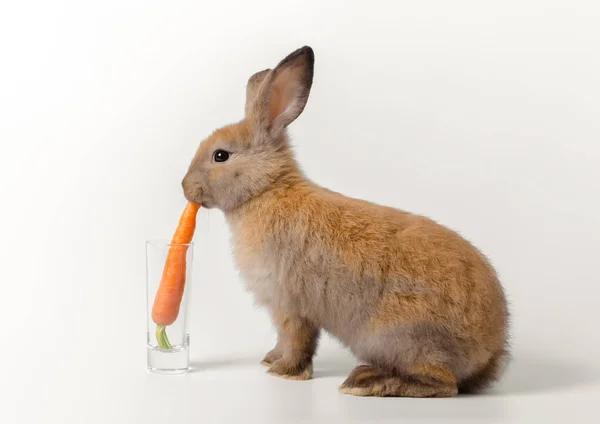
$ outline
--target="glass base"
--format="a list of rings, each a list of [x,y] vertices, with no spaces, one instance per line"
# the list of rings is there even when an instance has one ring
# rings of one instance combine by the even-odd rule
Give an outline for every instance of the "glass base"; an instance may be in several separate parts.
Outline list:
[[[184,345],[173,346],[173,349],[163,349],[157,346],[147,345],[147,368],[149,372],[161,374],[186,374],[189,370],[189,343]]]

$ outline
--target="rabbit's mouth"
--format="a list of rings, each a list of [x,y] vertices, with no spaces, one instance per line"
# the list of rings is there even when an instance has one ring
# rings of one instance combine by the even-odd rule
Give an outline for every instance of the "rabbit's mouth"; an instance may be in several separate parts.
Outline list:
[[[199,203],[203,209],[210,209],[214,208],[214,206],[211,201],[205,200]]]
[[[214,203],[204,192],[199,186],[196,190],[184,190],[184,195],[189,202],[199,204],[203,208],[207,209],[211,209],[215,207]]]
[[[184,195],[187,200],[192,203],[200,204],[202,207],[206,207],[206,202],[199,193],[194,192],[190,193],[188,190],[184,190]]]

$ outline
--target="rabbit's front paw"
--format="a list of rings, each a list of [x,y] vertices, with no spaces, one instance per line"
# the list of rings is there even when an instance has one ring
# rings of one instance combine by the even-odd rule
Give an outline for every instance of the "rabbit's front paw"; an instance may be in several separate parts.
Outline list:
[[[279,349],[276,347],[267,353],[261,362],[261,364],[270,367],[283,356]]]
[[[313,369],[312,364],[312,360],[304,361],[294,363],[280,359],[275,361],[268,371],[268,374],[273,375],[292,380],[307,380],[311,378]]]

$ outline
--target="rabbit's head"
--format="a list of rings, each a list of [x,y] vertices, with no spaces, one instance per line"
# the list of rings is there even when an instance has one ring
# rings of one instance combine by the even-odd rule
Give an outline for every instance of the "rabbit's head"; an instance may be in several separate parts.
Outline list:
[[[237,123],[226,126],[217,130],[201,143],[197,152],[182,183],[185,196],[189,201],[200,204],[208,208],[214,207],[226,211],[234,208],[266,190],[278,181],[299,172],[289,147],[285,128],[300,115],[306,105],[312,84],[314,63],[314,53],[310,47],[302,47],[286,57],[273,69],[267,69],[254,74],[247,83],[245,112],[245,118]]]

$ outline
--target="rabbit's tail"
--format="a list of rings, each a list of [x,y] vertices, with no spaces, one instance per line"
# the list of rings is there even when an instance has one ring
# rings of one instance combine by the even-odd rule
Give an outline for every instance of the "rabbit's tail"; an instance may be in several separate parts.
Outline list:
[[[499,379],[502,374],[509,359],[509,354],[507,350],[503,349],[492,356],[488,362],[480,369],[465,379],[459,382],[458,387],[460,393],[475,393],[484,389]]]

